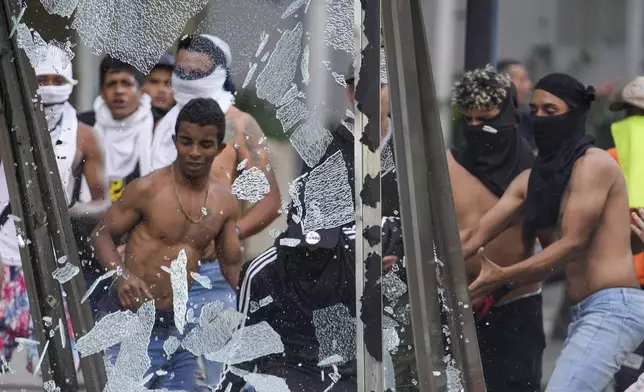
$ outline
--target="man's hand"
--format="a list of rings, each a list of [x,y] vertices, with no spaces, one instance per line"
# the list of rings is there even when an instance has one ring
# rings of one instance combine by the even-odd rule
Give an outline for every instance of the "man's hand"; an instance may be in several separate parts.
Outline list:
[[[138,309],[143,302],[154,299],[147,284],[139,278],[128,272],[117,278],[116,287],[121,306],[127,309]]]
[[[479,248],[478,253],[481,260],[481,267],[480,272],[476,280],[469,285],[469,292],[472,303],[476,303],[493,291],[503,285],[506,274],[506,270],[488,259],[484,254],[484,248]]]
[[[631,223],[631,229],[633,233],[638,236],[643,243],[644,241],[644,209],[638,207],[637,212],[631,212],[632,219],[634,223]]]
[[[396,256],[384,256],[382,262],[382,267],[384,270],[388,270],[390,268],[398,261],[398,257]]]

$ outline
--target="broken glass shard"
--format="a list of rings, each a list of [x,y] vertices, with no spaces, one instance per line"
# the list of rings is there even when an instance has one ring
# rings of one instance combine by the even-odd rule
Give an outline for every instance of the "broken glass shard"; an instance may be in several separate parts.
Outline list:
[[[302,83],[306,85],[308,85],[310,81],[309,67],[309,63],[310,49],[308,44],[307,44],[302,55],[300,67],[301,69],[302,79]]]
[[[129,63],[145,73],[151,70],[159,59],[162,53],[170,47],[183,31],[187,21],[204,8],[209,0],[174,0],[158,1],[136,0],[86,0],[79,3],[72,26],[77,32],[82,41],[93,50],[94,54],[108,53],[121,60]]]
[[[249,70],[244,81],[242,85],[242,88],[246,88],[250,83],[256,71],[257,67],[257,63],[249,63]]]
[[[345,87],[346,87],[346,80],[345,76],[336,72],[332,72],[332,77],[333,75],[334,79],[340,86]]]
[[[246,382],[251,385],[255,388],[256,392],[291,392],[287,385],[285,379],[280,377],[270,375],[255,373],[249,373],[243,377]]]
[[[171,284],[173,292],[173,305],[175,326],[182,335],[186,324],[186,316],[188,297],[187,259],[187,255],[185,249],[181,249],[178,255],[177,259],[173,260],[170,267],[171,271],[170,276]]]
[[[276,354],[284,352],[284,346],[278,333],[266,322],[262,321],[260,323],[244,327],[235,331],[232,336],[232,338],[222,349],[215,353],[211,354],[206,353],[205,357],[209,360],[233,365],[269,355]]]
[[[145,374],[151,365],[151,361],[148,355],[148,347],[151,337],[152,331],[155,321],[155,310],[154,301],[146,301],[139,309],[136,314],[136,321],[132,323],[132,333],[125,336],[122,341],[116,361],[115,367],[120,377],[126,377],[137,381],[142,380]]]
[[[57,268],[52,274],[54,278],[59,281],[59,283],[63,284],[69,281],[80,272],[80,268],[70,263],[68,263],[63,266]]]
[[[258,57],[264,49],[264,48],[268,41],[270,37],[269,33],[263,32],[261,34],[261,39],[260,44],[257,49],[255,55],[255,57]]]
[[[272,296],[269,295],[269,296],[262,298],[259,302],[259,306],[262,307],[263,307],[273,302],[273,300]]]
[[[303,232],[309,232],[328,228],[339,227],[355,220],[355,209],[348,177],[347,167],[340,151],[338,151],[321,164],[311,171],[304,191],[304,200],[306,215],[303,221]]]
[[[407,286],[402,279],[395,274],[394,272],[390,271],[382,279],[382,286],[383,294],[389,301],[393,301],[399,298],[407,292]]]
[[[293,14],[300,8],[305,4],[307,8],[310,0],[294,0],[287,8],[282,15],[281,19],[284,19]]]
[[[355,318],[351,316],[347,307],[342,304],[337,304],[329,307],[313,311],[313,322],[317,339],[319,343],[319,362],[333,356],[340,356],[346,361],[352,360],[356,355],[356,325]]]
[[[261,99],[265,99],[272,104],[277,105],[284,94],[294,80],[301,48],[300,43],[303,33],[303,25],[300,21],[293,30],[287,30],[283,33],[264,68],[257,78],[256,83],[256,89],[257,97]]]
[[[207,289],[211,289],[212,287],[211,281],[209,277],[202,275],[199,274],[195,272],[190,272],[191,277],[198,283],[203,287]]]
[[[48,13],[53,14],[59,15],[67,18],[71,17],[79,2],[79,0],[41,0],[43,7]]]
[[[283,238],[281,239],[280,240],[280,245],[290,247],[296,247],[300,244],[301,240],[300,239],[292,238]]]
[[[326,45],[338,50],[346,52],[353,55],[354,51],[355,34],[356,36],[354,17],[354,2],[350,0],[326,0],[326,13],[324,35],[324,41]]]
[[[87,291],[83,296],[81,299],[81,303],[84,303],[94,291],[101,281],[109,278],[116,274],[118,272],[115,270],[110,270],[104,274],[94,281]]]
[[[57,387],[55,382],[54,380],[50,380],[48,381],[47,381],[43,384],[45,392],[60,392],[60,387]]]
[[[282,106],[277,109],[276,114],[276,118],[281,122],[283,131],[287,134],[293,126],[298,122],[305,119],[308,115],[309,111],[305,103],[299,100],[295,99]]]
[[[329,131],[322,127],[314,118],[299,126],[289,138],[294,148],[309,167],[314,167],[322,157],[333,139]]]
[[[221,310],[224,304],[218,301],[211,306],[207,308],[208,304],[203,308],[198,325],[187,334],[182,343],[183,347],[197,356],[213,354],[221,350],[232,337],[233,333],[245,318],[242,314],[232,309]]]
[[[248,159],[244,159],[237,165],[237,169],[238,171],[242,171],[246,166],[248,162]]]
[[[263,171],[256,167],[253,167],[241,173],[234,181],[232,187],[232,193],[240,200],[246,200],[252,203],[255,203],[261,200],[264,196],[270,192],[270,186],[267,178]]]
[[[171,336],[164,342],[163,347],[165,353],[168,358],[174,354],[179,347],[180,347],[181,343],[175,336]]]

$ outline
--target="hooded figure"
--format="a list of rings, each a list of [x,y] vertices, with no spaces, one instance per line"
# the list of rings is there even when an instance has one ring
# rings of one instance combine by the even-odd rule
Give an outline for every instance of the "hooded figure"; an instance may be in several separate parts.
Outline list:
[[[71,95],[73,88],[78,82],[73,79],[72,64],[68,54],[58,47],[50,45],[47,51],[46,58],[35,68],[36,76],[59,75],[65,79],[66,83],[59,85],[44,85],[37,88],[41,99],[60,175],[67,202],[71,203],[74,184],[73,171],[72,167],[77,147],[78,123],[76,110],[68,101]]]
[[[170,165],[175,159],[177,154],[172,138],[174,134],[177,117],[182,107],[193,98],[212,98],[218,103],[225,114],[234,103],[234,87],[231,82],[230,73],[228,67],[232,58],[229,46],[222,40],[214,36],[203,34],[184,38],[179,45],[176,65],[172,78],[172,87],[176,104],[159,123],[156,128],[153,143],[153,149],[155,153],[151,158],[151,171]],[[180,52],[184,50],[192,53],[205,54],[209,59],[209,68],[205,69],[199,64],[193,68],[194,63],[190,61],[181,64]]]
[[[530,175],[525,206],[526,226],[532,230],[546,229],[554,225],[559,217],[561,200],[571,175],[574,164],[590,148],[594,146],[594,137],[585,134],[585,123],[587,114],[596,96],[593,86],[586,87],[576,79],[566,74],[554,73],[543,77],[535,86],[535,90],[543,90],[555,96],[568,104],[569,112],[554,116],[532,116],[535,140],[539,153]]]

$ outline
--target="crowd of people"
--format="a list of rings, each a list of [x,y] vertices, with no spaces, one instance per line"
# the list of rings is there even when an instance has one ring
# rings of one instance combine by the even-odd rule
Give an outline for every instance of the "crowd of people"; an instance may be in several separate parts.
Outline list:
[[[100,92],[90,112],[78,113],[68,100],[76,83],[71,63],[63,64],[60,49],[50,46],[45,61],[35,69],[40,96],[80,254],[91,309],[97,321],[113,312],[138,311],[147,303],[154,303],[155,319],[148,348],[150,363],[145,379],[145,388],[194,391],[218,387],[229,392],[254,389],[248,373],[281,377],[291,391],[355,390],[358,379],[351,326],[357,316],[370,325],[369,301],[365,299],[361,316],[355,314],[355,215],[338,216],[334,225],[312,229],[307,225],[322,208],[306,201],[307,188],[325,188],[315,181],[326,173],[334,173],[333,185],[350,193],[347,205],[337,204],[330,215],[355,208],[353,120],[348,116],[330,131],[331,140],[315,165],[305,165],[292,188],[286,228],[276,239],[274,245],[252,260],[244,263],[240,241],[264,230],[280,214],[281,197],[262,129],[253,117],[235,107],[235,87],[228,68],[233,55],[228,44],[217,37],[203,34],[182,37],[175,56],[166,52],[148,75],[117,59],[106,55],[99,67]],[[644,191],[638,180],[642,160],[632,149],[644,124],[644,78],[632,80],[610,107],[626,114],[625,118],[611,126],[616,148],[608,152],[598,149],[586,131],[586,117],[598,93],[569,75],[553,72],[533,85],[520,61],[499,61],[498,71],[490,66],[466,72],[454,86],[452,101],[459,109],[465,144],[446,152],[487,391],[541,391],[543,353],[546,343],[542,312],[541,283],[558,271],[564,271],[572,317],[565,343],[546,391],[604,391],[644,340],[644,262],[638,252],[644,248]],[[383,283],[391,315],[384,327],[397,336],[397,345],[366,340],[368,352],[394,370],[395,380],[385,380],[390,390],[417,391],[408,310],[386,285],[406,280],[387,75],[382,72],[380,95],[382,210]],[[267,323],[281,338],[284,350],[225,366],[180,345],[170,354],[167,345],[182,338],[213,302],[242,313],[241,329]],[[0,346],[4,361],[10,361],[20,339],[33,337],[27,294],[4,170],[0,170],[0,258],[3,264],[3,285],[0,303]],[[261,199],[240,215],[240,202],[231,191],[236,178],[252,171],[260,174],[270,186]],[[177,311],[176,275],[185,276],[189,289],[182,303],[193,311],[190,321]],[[321,337],[319,318],[332,320],[333,345]],[[640,375],[641,360],[631,376],[616,384],[624,391]],[[348,104],[355,105],[354,79],[345,79]],[[33,346],[28,352],[30,372],[35,370],[39,355]],[[121,348],[115,345],[104,353],[114,363]],[[342,196],[335,194],[329,203],[340,203]]]

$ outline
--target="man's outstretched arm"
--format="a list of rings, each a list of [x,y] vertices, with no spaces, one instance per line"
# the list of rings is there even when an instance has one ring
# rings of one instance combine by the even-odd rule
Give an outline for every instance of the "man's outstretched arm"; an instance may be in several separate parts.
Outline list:
[[[478,287],[491,283],[495,285],[511,282],[526,284],[540,282],[570,261],[576,258],[586,247],[601,218],[609,193],[621,174],[618,167],[614,167],[614,162],[607,161],[603,156],[597,157],[585,157],[583,161],[577,161],[578,168],[573,174],[570,185],[570,193],[562,219],[561,226],[561,238],[533,256],[519,263],[503,268],[497,266],[487,259],[483,259],[483,267],[480,276],[470,287],[470,292],[480,291]]]
[[[476,226],[462,230],[460,231],[463,255],[465,260],[470,259],[477,251],[495,238],[519,219],[522,214],[530,171],[526,170],[514,179],[501,198],[493,208],[484,215]]]
[[[256,120],[247,113],[243,113],[242,117],[237,126],[244,131],[238,132],[237,143],[239,143],[239,154],[240,160],[248,159],[244,170],[248,170],[254,167],[262,171],[267,178],[270,188],[270,192],[248,210],[242,217],[237,220],[237,226],[239,230],[239,237],[243,239],[258,233],[264,229],[278,217],[281,203],[280,193],[273,170],[270,166],[270,156],[266,139],[264,134]]]

